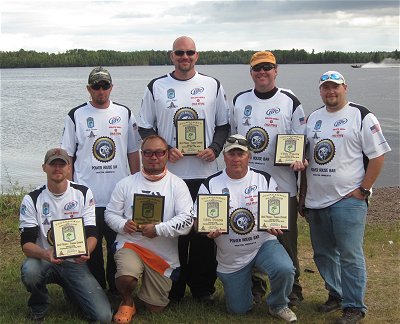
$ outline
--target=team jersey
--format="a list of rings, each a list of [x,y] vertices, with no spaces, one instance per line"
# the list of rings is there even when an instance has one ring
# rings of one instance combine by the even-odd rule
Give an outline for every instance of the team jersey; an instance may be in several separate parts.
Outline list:
[[[296,176],[292,169],[288,166],[274,166],[276,140],[277,134],[304,134],[305,128],[305,116],[302,105],[295,95],[290,90],[277,88],[275,93],[270,99],[261,99],[256,96],[253,89],[242,92],[235,96],[233,103],[232,115],[231,117],[232,133],[238,133],[246,137],[253,153],[249,163],[251,167],[270,173],[277,182],[281,191],[289,192],[291,197],[297,194]]]
[[[109,200],[112,191],[118,181],[130,174],[128,165],[127,154],[134,152],[139,150],[141,138],[138,132],[136,120],[130,110],[124,106],[116,103],[110,102],[110,106],[106,109],[100,109],[93,107],[89,101],[71,110],[68,114],[65,120],[65,126],[62,140],[61,147],[67,151],[68,155],[74,157],[74,173],[73,178],[75,182],[88,186],[92,189],[97,207],[105,207]]]
[[[200,187],[199,194],[225,194],[229,195],[229,234],[223,234],[214,240],[217,246],[217,260],[218,262],[217,271],[223,273],[230,273],[238,271],[247,265],[256,255],[262,244],[267,240],[273,240],[277,238],[265,231],[257,231],[258,203],[258,191],[265,191],[274,192],[278,190],[276,181],[268,174],[262,171],[249,168],[246,176],[240,179],[232,179],[227,175],[225,169],[207,178]],[[197,216],[197,200],[194,207],[195,218]]]
[[[169,278],[173,269],[179,267],[178,246],[178,235],[185,235],[189,233],[193,222],[192,213],[192,209],[193,203],[188,189],[184,181],[168,171],[167,173],[161,180],[152,182],[144,178],[140,171],[120,181],[115,188],[105,212],[105,220],[112,229],[117,232],[116,243],[117,250],[121,248],[125,247],[125,243],[133,243],[148,250],[156,256],[161,258],[169,265],[163,274]],[[159,196],[164,196],[164,207],[163,222],[156,225],[157,237],[151,239],[144,236],[139,232],[132,234],[128,234],[124,232],[123,228],[127,220],[132,218],[132,210],[134,194],[141,194]]]
[[[345,107],[336,112],[328,112],[324,106],[311,113],[307,120],[306,132],[308,144],[308,153],[309,165],[306,170],[307,178],[307,191],[305,204],[307,208],[319,209],[327,207],[335,203],[360,186],[365,175],[364,154],[369,160],[381,156],[391,150],[382,132],[377,118],[366,108],[349,101]]]
[[[36,244],[44,249],[49,249],[51,246],[48,241],[51,227],[51,221],[56,220],[83,217],[84,226],[96,226],[95,213],[95,208],[93,195],[90,189],[85,186],[68,181],[68,186],[66,191],[61,195],[55,195],[49,191],[46,185],[37,188],[23,197],[20,209],[20,221],[19,228],[23,231],[24,229],[38,227],[39,232]]]
[[[140,127],[148,129],[153,128],[160,136],[164,137],[170,147],[176,147],[176,120],[185,119],[205,119],[205,130],[206,148],[211,144],[213,139],[215,126],[220,126],[228,124],[229,114],[229,108],[224,90],[219,81],[211,77],[196,72],[196,73],[191,79],[182,81],[174,78],[169,74],[165,75],[150,82],[145,91],[141,106],[138,122]],[[184,179],[203,179],[217,171],[217,161],[207,162],[193,156],[187,156],[174,163],[168,163],[167,167],[173,173]]]

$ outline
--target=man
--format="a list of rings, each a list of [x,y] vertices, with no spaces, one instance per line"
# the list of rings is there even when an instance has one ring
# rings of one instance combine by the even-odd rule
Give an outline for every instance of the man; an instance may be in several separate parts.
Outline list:
[[[284,248],[275,237],[283,231],[273,229],[262,231],[257,231],[258,203],[258,191],[277,191],[277,185],[274,179],[267,173],[249,168],[249,161],[251,156],[248,143],[244,136],[238,134],[228,137],[223,153],[226,167],[223,171],[218,172],[206,179],[200,188],[199,194],[229,194],[229,229],[228,234],[221,234],[218,230],[210,232],[208,236],[214,239],[217,246],[217,259],[218,263],[217,274],[223,284],[227,309],[232,314],[245,314],[253,307],[252,284],[251,279],[253,268],[268,275],[270,280],[271,290],[267,298],[269,313],[273,316],[284,320],[289,323],[297,321],[297,317],[288,307],[288,295],[290,294],[294,278],[295,269],[291,260]]]
[[[93,196],[90,189],[67,180],[71,167],[68,155],[64,150],[57,148],[50,150],[46,153],[42,167],[47,176],[47,184],[37,188],[24,197],[20,209],[20,218],[21,246],[26,258],[21,268],[21,275],[22,281],[30,295],[28,305],[31,310],[30,317],[31,321],[44,321],[45,314],[48,308],[49,298],[46,284],[57,283],[63,288],[65,296],[83,312],[89,321],[99,321],[103,323],[111,322],[112,312],[106,295],[90,272],[86,264],[97,243],[96,234],[96,228]],[[55,220],[68,219],[82,216],[85,230],[88,254],[77,257],[66,259],[55,258],[54,249],[51,237],[51,221]]]
[[[152,135],[144,139],[142,146],[142,171],[121,180],[116,186],[106,210],[106,221],[111,228],[117,232],[115,260],[117,265],[116,285],[122,299],[118,312],[114,315],[114,321],[118,323],[129,323],[136,311],[133,299],[133,292],[137,285],[140,278],[142,282],[137,296],[142,300],[150,311],[161,312],[169,302],[168,296],[172,283],[171,279],[175,277],[179,268],[178,247],[178,236],[189,233],[193,222],[191,213],[192,207],[192,200],[188,188],[182,180],[167,170],[166,165],[168,158],[168,146],[165,140],[157,135]],[[135,194],[145,194],[151,196],[164,196],[164,205],[163,222],[156,224],[137,224],[132,217],[133,198]]]
[[[148,85],[145,92],[140,111],[139,124],[139,132],[143,138],[149,135],[157,133],[166,139],[169,149],[169,159],[168,166],[169,170],[184,180],[188,186],[194,202],[200,185],[206,177],[217,171],[217,158],[222,149],[230,128],[228,121],[228,106],[223,88],[218,80],[199,73],[194,68],[199,56],[194,41],[186,36],[181,36],[174,41],[170,57],[175,67],[173,72],[153,80]],[[174,282],[170,295],[171,299],[178,301],[184,297],[186,284],[190,287],[192,295],[197,299],[208,302],[212,300],[212,295],[215,291],[216,270],[215,249],[213,241],[192,231],[188,236],[179,238],[179,251],[181,266],[181,274],[178,282]],[[180,150],[176,148],[176,121],[181,119],[204,119],[206,148],[194,156],[184,156]]]
[[[301,187],[300,206],[307,208],[304,213],[309,224],[315,262],[328,290],[328,300],[318,308],[322,312],[328,312],[343,308],[343,316],[336,322],[340,324],[357,323],[365,316],[367,308],[364,302],[366,283],[366,267],[363,252],[363,240],[367,210],[367,200],[371,189],[383,166],[385,153],[391,150],[383,135],[378,120],[368,109],[347,100],[347,86],[343,75],[335,71],[328,71],[321,76],[319,83],[320,95],[325,105],[311,113],[308,118],[306,132],[308,143],[308,151],[309,165],[306,172],[306,179],[302,179]]]
[[[89,75],[87,89],[91,97],[90,101],[83,104],[71,110],[66,118],[61,147],[69,153],[72,166],[72,173],[74,181],[90,187],[93,192],[96,204],[96,219],[98,230],[98,243],[88,263],[90,270],[103,288],[107,287],[106,278],[111,295],[115,293],[115,263],[111,252],[111,247],[115,240],[116,234],[104,223],[104,214],[105,208],[110,199],[111,193],[117,182],[131,173],[135,173],[140,170],[139,149],[141,140],[137,130],[137,126],[134,116],[127,107],[111,101],[110,96],[113,86],[110,73],[102,67],[95,67]],[[103,249],[102,245],[103,235],[107,243],[107,258],[106,273],[104,269]]]
[[[247,138],[253,154],[249,163],[251,167],[270,173],[278,183],[279,191],[290,192],[290,204],[289,231],[277,237],[285,248],[291,258],[296,269],[295,279],[290,296],[291,306],[298,305],[303,298],[301,285],[299,281],[300,270],[297,252],[297,239],[298,235],[297,224],[297,176],[293,169],[295,165],[287,166],[274,166],[276,141],[277,134],[304,134],[305,126],[305,117],[302,105],[295,95],[289,90],[276,87],[276,79],[278,72],[278,67],[274,54],[268,51],[261,51],[254,54],[250,61],[250,75],[254,83],[254,88],[240,93],[234,97],[231,123],[233,131],[243,135]],[[255,300],[260,299],[260,289],[255,289]],[[298,161],[297,167],[301,167],[303,161]]]

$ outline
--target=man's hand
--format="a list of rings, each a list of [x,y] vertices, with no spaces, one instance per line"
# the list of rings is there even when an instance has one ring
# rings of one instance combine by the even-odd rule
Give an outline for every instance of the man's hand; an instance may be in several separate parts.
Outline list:
[[[268,229],[267,232],[275,236],[277,236],[283,234],[283,233],[284,232],[279,229]]]
[[[206,148],[206,149],[198,153],[196,156],[201,159],[205,161],[210,162],[214,161],[216,158],[215,154],[213,150],[209,148]]]
[[[217,231],[212,231],[207,234],[207,237],[211,239],[214,239],[220,236],[221,235],[222,235],[221,231],[220,233],[219,230],[215,230]]]
[[[130,234],[134,233],[138,230],[138,226],[137,225],[134,221],[130,220],[127,220],[123,228],[124,232]]]
[[[304,171],[307,166],[308,166],[308,160],[305,159],[302,163],[302,161],[296,161],[290,164],[290,168],[292,168],[294,172],[295,171]]]
[[[173,147],[168,150],[168,160],[173,163],[174,163],[179,160],[183,158],[184,156],[181,152],[181,151],[174,147]]]
[[[54,258],[54,252],[53,248],[48,248],[50,249],[45,250],[45,259],[50,262],[56,264],[60,264],[64,262],[64,260],[62,259]]]
[[[151,238],[157,237],[157,234],[156,229],[154,224],[147,224],[145,225],[140,225],[140,230],[142,231],[142,235],[146,237]]]

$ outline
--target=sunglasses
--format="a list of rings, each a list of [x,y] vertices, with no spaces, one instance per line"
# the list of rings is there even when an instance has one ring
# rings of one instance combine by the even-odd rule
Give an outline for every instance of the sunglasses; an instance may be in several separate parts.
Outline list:
[[[184,56],[186,54],[188,56],[192,56],[196,54],[196,51],[194,50],[182,51],[184,50],[175,50],[174,53],[177,56]]]
[[[331,73],[333,74],[324,74],[320,77],[320,81],[333,80],[337,81],[340,80],[344,81],[343,77],[340,75],[336,73]]]
[[[248,141],[245,139],[238,139],[234,137],[228,137],[227,140],[227,142],[232,144],[237,142],[240,145],[248,147]]]
[[[154,155],[159,158],[164,157],[167,151],[167,150],[160,151],[156,151],[144,150],[143,152],[142,150],[142,154],[146,157],[149,158],[153,156]]]
[[[96,83],[98,84],[90,85],[91,89],[96,90],[100,90],[101,87],[103,90],[107,90],[111,88],[111,84],[109,83],[101,83],[103,84]]]
[[[252,67],[252,70],[255,72],[260,72],[261,70],[265,71],[269,71],[275,68],[275,65],[273,64],[266,64],[262,65],[257,65]]]

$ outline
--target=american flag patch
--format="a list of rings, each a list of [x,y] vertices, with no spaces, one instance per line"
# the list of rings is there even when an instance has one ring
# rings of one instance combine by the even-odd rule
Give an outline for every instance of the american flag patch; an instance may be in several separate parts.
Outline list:
[[[94,198],[90,199],[89,204],[89,206],[93,206],[95,203],[94,199],[92,199]]]
[[[381,130],[379,124],[376,124],[371,127],[370,128],[370,129],[372,133],[373,134],[374,134],[380,131]]]
[[[300,124],[302,125],[306,123],[306,121],[304,117],[300,117],[302,118],[299,118]]]

